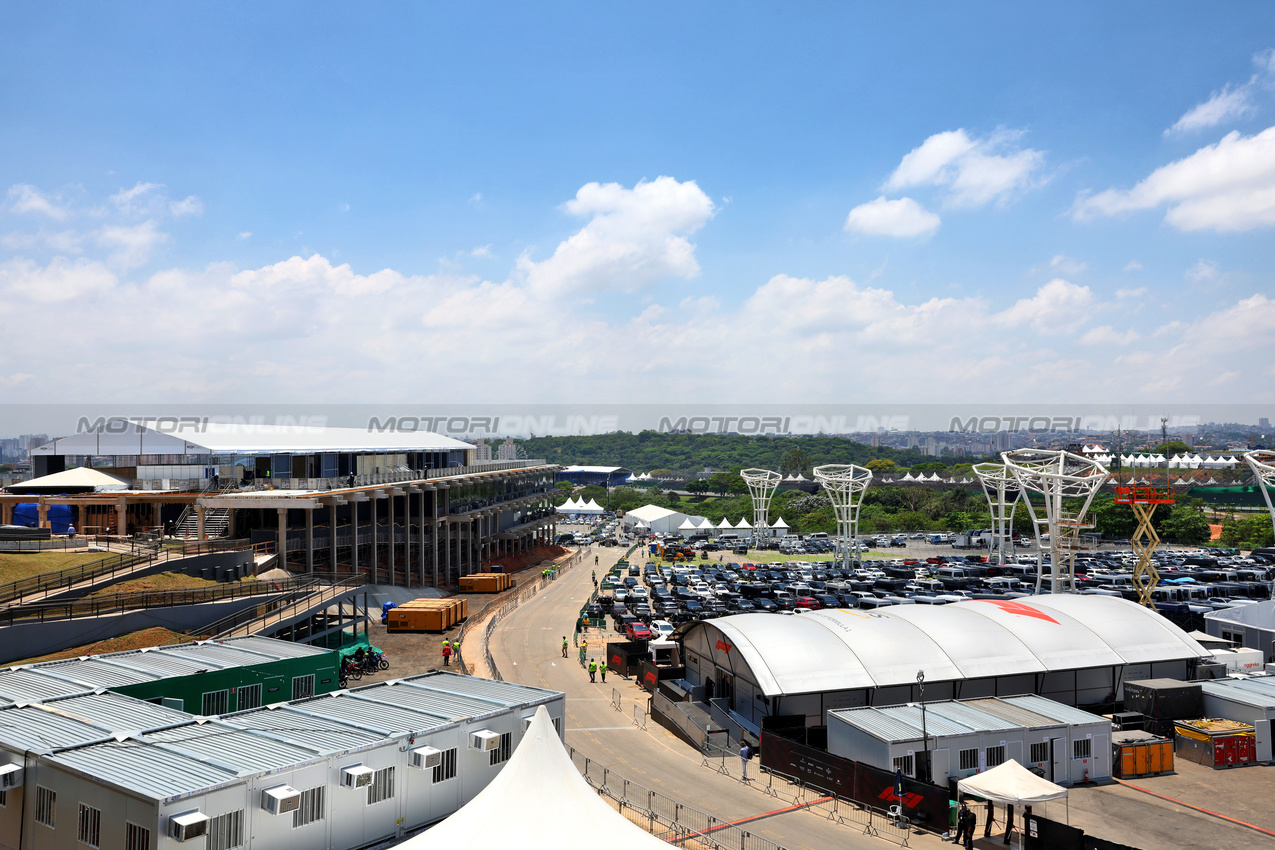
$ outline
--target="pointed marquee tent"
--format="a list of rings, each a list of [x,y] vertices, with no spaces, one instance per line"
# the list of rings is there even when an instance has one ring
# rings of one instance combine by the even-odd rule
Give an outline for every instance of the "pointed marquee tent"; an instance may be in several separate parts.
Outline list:
[[[488,850],[492,848],[516,848],[520,850],[572,850],[604,846],[609,850],[668,850],[670,845],[641,829],[605,802],[577,771],[555,729],[546,709],[541,705],[511,759],[484,790],[446,820],[399,845],[402,850]]]

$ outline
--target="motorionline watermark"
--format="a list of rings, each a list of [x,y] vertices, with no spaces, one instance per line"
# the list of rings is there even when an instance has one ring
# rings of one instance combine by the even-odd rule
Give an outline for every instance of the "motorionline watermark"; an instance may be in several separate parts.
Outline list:
[[[949,432],[990,434],[999,432],[1018,433],[1075,433],[1086,432],[1101,433],[1153,431],[1163,426],[1175,430],[1198,427],[1204,423],[1199,415],[1178,415],[1167,417],[1091,414],[1071,416],[1041,415],[1026,414],[1022,415],[964,416],[953,416],[948,427]]]

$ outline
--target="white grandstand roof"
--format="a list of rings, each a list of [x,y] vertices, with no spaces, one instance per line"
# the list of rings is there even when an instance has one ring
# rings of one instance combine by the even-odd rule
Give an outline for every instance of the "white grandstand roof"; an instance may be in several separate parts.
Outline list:
[[[683,626],[682,633],[698,628],[717,629],[749,666],[766,696],[881,687],[914,683],[919,670],[935,682],[1206,657],[1204,647],[1159,614],[1119,597],[1058,594],[1023,600],[979,600],[940,606],[893,606],[875,610],[826,609],[791,618],[762,613],[736,615]]]
[[[170,430],[163,430],[166,423],[158,423],[160,430],[126,420],[111,420],[120,424],[59,438],[31,450],[32,455],[194,455],[382,451],[388,452],[460,450],[474,448],[469,444],[434,432],[211,422],[197,421],[185,426],[175,420]]]

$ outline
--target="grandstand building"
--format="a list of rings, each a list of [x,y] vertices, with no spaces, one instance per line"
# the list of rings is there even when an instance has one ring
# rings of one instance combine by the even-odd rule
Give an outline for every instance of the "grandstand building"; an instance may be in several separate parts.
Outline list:
[[[72,524],[80,534],[130,535],[144,530],[201,539],[218,536],[241,537],[273,547],[294,570],[367,573],[374,583],[449,584],[502,558],[555,539],[556,515],[550,502],[557,467],[540,460],[475,461],[473,445],[438,434],[416,431],[232,424],[202,420],[142,423],[108,419],[98,427],[53,440],[32,450],[37,478],[22,484],[32,490],[42,479],[82,464],[126,483],[127,489],[33,495],[0,494],[0,524],[12,523],[19,504],[47,527],[49,506],[70,505],[72,512],[61,531]]]

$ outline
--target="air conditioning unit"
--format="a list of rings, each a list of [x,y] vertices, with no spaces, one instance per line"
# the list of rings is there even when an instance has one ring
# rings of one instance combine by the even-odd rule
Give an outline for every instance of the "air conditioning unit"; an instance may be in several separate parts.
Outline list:
[[[440,766],[442,762],[442,751],[432,747],[426,746],[417,748],[410,750],[412,767],[420,769],[428,769]]]
[[[471,734],[471,748],[481,751],[487,752],[495,750],[500,746],[500,734],[487,730],[481,730]]]
[[[369,786],[372,783],[374,771],[366,766],[360,764],[342,769],[341,774],[341,786],[349,788],[360,788]]]
[[[296,811],[300,808],[301,795],[298,790],[288,785],[283,785],[263,790],[261,804],[262,809],[272,815],[279,815]]]
[[[23,782],[23,767],[15,763],[11,763],[0,766],[0,788],[5,789],[15,788],[21,786]]]
[[[208,829],[209,818],[197,811],[171,816],[169,823],[169,837],[179,842],[183,842],[206,836]]]

